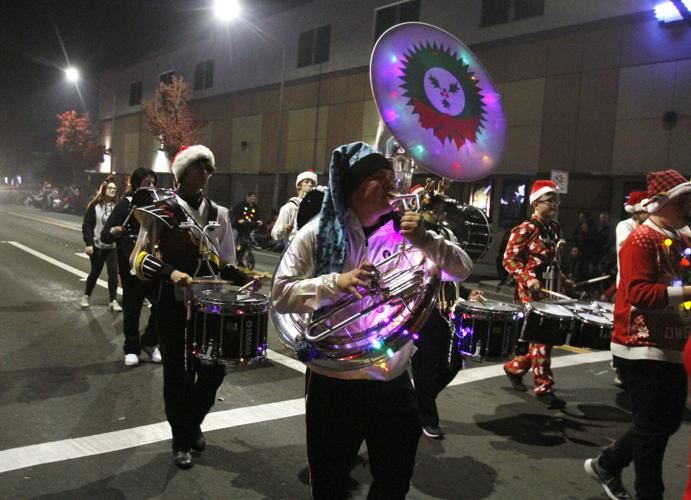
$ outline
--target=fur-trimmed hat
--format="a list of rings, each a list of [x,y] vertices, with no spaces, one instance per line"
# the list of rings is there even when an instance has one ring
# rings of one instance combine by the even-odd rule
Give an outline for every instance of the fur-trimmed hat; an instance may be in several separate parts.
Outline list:
[[[208,163],[212,173],[216,170],[214,155],[208,148],[202,145],[195,145],[191,146],[182,146],[174,158],[172,165],[172,169],[176,182],[179,182],[188,166],[199,160],[206,160]]]
[[[647,191],[632,191],[628,196],[624,204],[624,208],[627,213],[632,214],[639,212],[645,211],[642,207],[642,202],[647,200]]]
[[[550,180],[537,180],[533,185],[529,196],[529,200],[531,204],[536,201],[541,197],[549,193],[556,193],[558,189],[556,183]]]
[[[296,184],[295,182],[296,188],[297,188],[302,181],[308,179],[313,181],[316,187],[317,183],[318,185],[318,181],[317,174],[312,170],[308,170],[299,174],[296,179]]]
[[[691,183],[686,179],[677,171],[672,169],[652,172],[647,173],[647,193],[648,199],[641,202],[642,208],[650,213],[654,213],[658,211],[672,199],[682,194],[691,192]]]

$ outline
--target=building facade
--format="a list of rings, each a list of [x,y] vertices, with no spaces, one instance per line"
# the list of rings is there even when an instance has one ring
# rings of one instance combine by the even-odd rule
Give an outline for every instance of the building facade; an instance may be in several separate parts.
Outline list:
[[[501,95],[508,122],[507,146],[503,159],[491,177],[475,183],[455,183],[449,192],[462,202],[473,202],[487,211],[497,236],[483,263],[491,264],[502,233],[524,218],[526,211],[525,193],[536,178],[548,178],[554,170],[568,173],[568,192],[563,196],[559,217],[565,229],[574,226],[579,211],[608,212],[616,222],[623,214],[624,193],[644,186],[646,171],[673,168],[691,174],[691,28],[686,22],[664,23],[656,19],[652,0],[408,0],[394,3],[382,0],[316,0],[251,23],[241,20],[222,26],[211,20],[207,36],[179,43],[125,67],[112,68],[101,76],[102,87],[114,91],[115,105],[104,91],[100,113],[105,143],[114,150],[114,171],[123,172],[154,164],[159,141],[148,132],[141,102],[152,99],[158,84],[177,73],[193,87],[191,106],[206,124],[201,142],[212,147],[221,174],[212,183],[212,196],[227,203],[240,201],[248,190],[257,191],[263,208],[278,207],[293,191],[295,173],[310,168],[325,174],[333,148],[358,139],[373,143],[379,119],[369,82],[369,60],[374,42],[386,28],[403,21],[422,21],[445,29],[467,44],[487,69]]]

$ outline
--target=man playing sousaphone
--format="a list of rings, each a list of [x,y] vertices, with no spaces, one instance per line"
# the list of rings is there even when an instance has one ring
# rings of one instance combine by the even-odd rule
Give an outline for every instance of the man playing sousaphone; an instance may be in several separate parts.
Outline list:
[[[547,180],[538,180],[533,184],[529,199],[534,212],[531,218],[513,229],[506,248],[503,259],[504,267],[516,281],[516,298],[524,303],[541,300],[547,296],[542,290],[546,279],[545,272],[555,259],[557,243],[559,239],[560,227],[554,218],[557,210],[557,187],[554,182]],[[528,354],[519,355],[504,365],[504,370],[513,388],[518,391],[527,391],[521,377],[531,368],[535,385],[534,392],[538,399],[552,408],[560,408],[565,406],[565,401],[557,397],[553,392],[554,378],[550,365],[552,344],[529,343]]]
[[[399,220],[394,220],[390,203],[395,178],[388,159],[361,142],[338,147],[333,153],[329,173],[329,186],[319,216],[300,229],[285,252],[276,272],[272,294],[273,306],[278,313],[311,313],[328,307],[351,294],[359,298],[368,293],[378,263],[398,251],[404,241],[424,255],[423,265],[436,264],[452,279],[464,279],[470,274],[472,262],[459,246],[423,228],[420,214],[407,210]],[[404,498],[408,490],[421,430],[417,400],[406,369],[415,349],[412,338],[382,364],[373,364],[347,371],[331,370],[322,366],[311,365],[306,374],[306,408],[307,450],[313,499],[343,499],[347,497],[349,472],[363,439],[367,442],[373,480],[369,495],[378,498]]]

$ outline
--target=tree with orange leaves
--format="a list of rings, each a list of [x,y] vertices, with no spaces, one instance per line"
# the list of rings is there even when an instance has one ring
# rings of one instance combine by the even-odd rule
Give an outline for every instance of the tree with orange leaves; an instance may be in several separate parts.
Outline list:
[[[98,143],[99,135],[98,131],[92,124],[88,112],[80,117],[76,111],[72,110],[57,115],[58,122],[56,148],[65,164],[69,165],[72,172],[73,182],[75,184],[80,173],[87,169],[91,168],[104,161],[105,146]]]
[[[161,140],[165,152],[171,160],[183,145],[190,145],[198,143],[201,134],[201,130],[204,125],[193,113],[188,105],[190,94],[189,86],[184,82],[182,77],[173,76],[172,82],[168,84],[161,82],[157,90],[153,101],[144,102],[143,106],[148,120],[148,128],[150,132]]]

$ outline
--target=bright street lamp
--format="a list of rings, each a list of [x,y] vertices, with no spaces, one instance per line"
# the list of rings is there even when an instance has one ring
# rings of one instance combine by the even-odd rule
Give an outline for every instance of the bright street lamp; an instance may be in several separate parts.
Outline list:
[[[215,0],[214,5],[214,11],[217,18],[223,21],[229,21],[239,17],[241,9],[238,0]]]
[[[286,44],[271,33],[263,31],[248,20],[240,17],[240,13],[241,9],[238,0],[215,0],[215,7],[216,16],[223,21],[230,21],[236,18],[240,18],[244,22],[250,26],[254,31],[264,35],[257,37],[272,49],[278,52],[276,45],[280,46],[281,60],[281,74],[279,94],[278,119],[276,145],[276,155],[274,164],[275,172],[274,189],[272,198],[272,206],[275,207],[279,206],[278,199],[280,176],[279,161],[281,153],[281,149],[283,130],[283,119],[284,97],[286,74]],[[267,41],[267,38],[273,41],[275,45]],[[221,12],[225,13],[226,17],[221,17]],[[219,8],[220,4],[224,6],[224,9]]]
[[[77,82],[79,79],[79,72],[76,68],[72,67],[68,67],[65,71],[66,78],[71,82]]]

